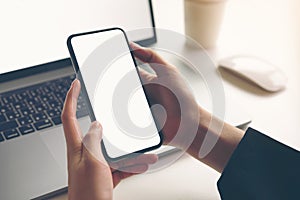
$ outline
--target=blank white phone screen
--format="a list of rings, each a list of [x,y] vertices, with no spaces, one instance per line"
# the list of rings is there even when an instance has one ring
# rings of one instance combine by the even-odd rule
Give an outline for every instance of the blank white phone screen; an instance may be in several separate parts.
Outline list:
[[[160,137],[150,109],[137,72],[125,37],[122,31],[118,29],[77,36],[72,38],[71,42],[84,84],[94,112],[96,120],[102,124],[103,128],[103,140],[106,151],[109,157],[116,158],[151,147],[157,146],[160,142]]]

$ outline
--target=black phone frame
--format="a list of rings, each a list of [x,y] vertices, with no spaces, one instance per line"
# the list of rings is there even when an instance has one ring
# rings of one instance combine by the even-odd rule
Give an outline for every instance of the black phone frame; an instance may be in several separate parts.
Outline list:
[[[148,105],[155,123],[155,124],[158,129],[158,124],[150,107],[151,106],[150,101],[147,94],[143,84],[142,85],[142,80],[139,73],[137,63],[134,56],[133,49],[130,47],[128,38],[124,30],[118,27],[114,27],[112,28],[104,29],[93,31],[74,34],[70,35],[67,40],[67,44],[70,55],[70,56],[75,73],[76,73],[77,77],[81,84],[81,91],[86,102],[89,110],[89,114],[90,116],[91,122],[96,121],[96,118],[94,112],[92,108],[91,102],[88,95],[87,90],[84,83],[83,78],[81,74],[79,65],[77,61],[76,57],[72,44],[72,39],[76,37],[104,32],[113,31],[113,30],[117,30],[121,31],[125,39],[132,58],[133,60],[135,69],[137,73],[144,92],[147,100]],[[101,143],[102,151],[106,160],[109,162],[115,162],[129,157],[133,157],[140,154],[159,148],[162,145],[163,141],[163,135],[160,130],[159,132],[158,130],[158,134],[160,138],[160,142],[157,145],[136,151],[119,157],[113,158],[109,156],[106,150],[103,140],[101,140]]]

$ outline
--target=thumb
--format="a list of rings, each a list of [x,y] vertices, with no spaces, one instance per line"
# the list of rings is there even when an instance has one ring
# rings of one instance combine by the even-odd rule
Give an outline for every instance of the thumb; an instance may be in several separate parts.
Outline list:
[[[83,141],[83,143],[84,153],[91,155],[96,159],[102,162],[106,163],[106,161],[103,156],[101,149],[102,130],[102,127],[100,123],[96,121],[95,121],[91,123],[88,133],[84,136]],[[84,156],[86,155],[82,155]]]
[[[131,42],[130,45],[131,48],[136,58],[137,58],[143,62],[148,63],[153,70],[154,70],[157,75],[158,76],[162,75],[169,72],[167,71],[173,68],[157,53],[151,49],[142,47],[135,43]]]

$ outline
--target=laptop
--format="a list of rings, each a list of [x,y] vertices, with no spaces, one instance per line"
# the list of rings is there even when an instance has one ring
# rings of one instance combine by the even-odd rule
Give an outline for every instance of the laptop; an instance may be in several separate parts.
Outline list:
[[[8,10],[0,14],[2,18],[13,15],[12,10],[19,13],[11,20],[6,20],[3,26],[7,28],[9,33],[19,33],[19,27],[10,25],[17,20],[20,26],[24,23],[27,28],[22,33],[0,38],[2,55],[7,55],[1,58],[0,81],[0,199],[10,200],[27,199],[46,199],[67,190],[67,170],[65,141],[60,117],[66,93],[75,76],[67,51],[65,43],[67,36],[72,33],[80,32],[114,26],[119,26],[127,30],[145,27],[154,27],[154,19],[151,0],[142,0],[118,1],[114,0],[98,1],[85,1],[84,5],[70,0],[47,0],[40,4],[35,1],[24,3],[14,0],[7,2]],[[85,103],[80,95],[77,107],[77,114],[82,131],[87,131],[90,121]],[[145,46],[155,44],[157,40],[155,29],[150,29],[144,34],[129,36],[130,40],[135,41]],[[160,155],[167,155],[174,152],[174,148],[163,148],[156,152]],[[249,118],[244,118],[235,124],[239,125],[249,122]],[[117,8],[114,4],[124,4]],[[42,61],[52,61],[41,65]],[[23,16],[22,20],[17,16]]]

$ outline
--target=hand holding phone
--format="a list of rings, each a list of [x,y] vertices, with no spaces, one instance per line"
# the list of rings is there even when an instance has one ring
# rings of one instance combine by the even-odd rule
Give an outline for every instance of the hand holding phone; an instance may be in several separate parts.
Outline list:
[[[102,142],[103,151],[107,160],[114,161],[136,154],[152,150],[161,146],[162,142],[162,136],[158,129],[139,75],[134,57],[130,49],[125,32],[119,28],[108,29],[72,35],[69,37],[67,42],[74,69],[82,86],[82,92],[89,109],[90,116],[92,121],[100,121],[103,127],[104,134]]]

